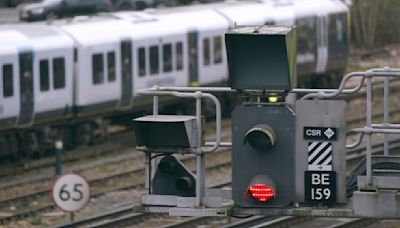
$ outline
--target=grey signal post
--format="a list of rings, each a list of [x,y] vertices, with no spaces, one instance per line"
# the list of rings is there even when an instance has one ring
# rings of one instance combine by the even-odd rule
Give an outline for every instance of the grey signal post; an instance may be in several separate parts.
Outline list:
[[[229,69],[229,81],[232,88],[238,90],[240,95],[250,99],[236,107],[232,114],[232,198],[234,202],[234,213],[243,214],[264,214],[263,209],[274,207],[286,208],[290,206],[295,200],[295,163],[294,158],[295,134],[295,115],[291,108],[282,100],[293,87],[295,83],[296,29],[291,27],[271,26],[261,26],[253,27],[238,27],[227,33],[225,37]],[[266,101],[272,96],[281,99],[276,103],[270,103]],[[268,199],[269,192],[273,192],[273,197]],[[260,195],[258,191],[265,192]]]
[[[283,207],[288,206],[294,201],[295,178],[294,161],[295,114],[287,105],[283,104],[267,105],[258,104],[256,105],[244,105],[236,107],[232,114],[232,133],[233,137],[232,146],[232,197],[236,207],[253,208],[277,206]],[[276,197],[266,202],[259,202],[251,198],[247,191],[251,184],[264,184],[264,180],[259,178],[268,178],[275,184]],[[249,140],[260,136],[247,134],[250,130],[256,130],[261,123],[272,128],[275,135],[275,143],[269,148],[261,149],[253,148]],[[266,138],[256,139],[268,141]]]

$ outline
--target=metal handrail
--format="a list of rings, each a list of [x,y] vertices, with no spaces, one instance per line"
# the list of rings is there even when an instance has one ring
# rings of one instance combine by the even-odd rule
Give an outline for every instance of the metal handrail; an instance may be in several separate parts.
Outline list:
[[[382,68],[375,68],[368,70],[365,72],[354,72],[346,75],[341,82],[339,88],[335,90],[327,91],[320,90],[309,93],[302,97],[302,99],[326,99],[335,97],[344,94],[356,93],[361,89],[366,81],[367,92],[366,93],[367,105],[366,123],[365,127],[350,129],[346,134],[347,136],[354,133],[358,133],[359,136],[353,144],[346,145],[346,149],[351,149],[360,145],[366,134],[366,143],[367,147],[366,160],[366,171],[367,185],[372,185],[372,164],[371,160],[372,154],[372,134],[380,133],[384,135],[384,155],[389,155],[389,141],[388,134],[400,134],[400,124],[389,124],[389,77],[400,77],[400,69],[386,67]],[[372,80],[375,77],[384,77],[384,119],[383,124],[372,124],[372,93],[373,89]],[[350,89],[344,87],[349,79],[354,77],[360,77],[360,80],[356,86]],[[303,88],[302,92],[311,92],[308,90]]]

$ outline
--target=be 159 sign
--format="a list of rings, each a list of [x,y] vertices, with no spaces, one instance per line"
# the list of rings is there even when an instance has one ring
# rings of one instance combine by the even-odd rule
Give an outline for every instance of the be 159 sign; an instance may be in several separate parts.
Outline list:
[[[305,202],[328,203],[332,203],[336,202],[336,171],[305,171]]]

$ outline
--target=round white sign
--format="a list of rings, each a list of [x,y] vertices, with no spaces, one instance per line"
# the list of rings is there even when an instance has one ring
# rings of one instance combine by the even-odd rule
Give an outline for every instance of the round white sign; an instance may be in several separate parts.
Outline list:
[[[61,176],[54,182],[52,190],[52,196],[55,203],[59,208],[65,211],[70,212],[74,212],[78,211],[84,207],[87,203],[90,197],[90,190],[88,182],[81,176],[77,174],[69,173]]]

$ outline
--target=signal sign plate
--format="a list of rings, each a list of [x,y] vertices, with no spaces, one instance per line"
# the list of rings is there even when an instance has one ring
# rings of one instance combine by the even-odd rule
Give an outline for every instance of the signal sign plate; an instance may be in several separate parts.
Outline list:
[[[331,127],[309,127],[305,126],[303,129],[303,138],[307,140],[322,140],[326,141],[330,140],[332,141],[337,140],[337,128]]]
[[[336,202],[336,171],[305,171],[305,193],[304,198],[305,196],[305,202],[314,203],[332,203]]]
[[[328,142],[320,141],[316,141],[312,142],[308,142],[308,170],[323,171],[332,171],[332,150],[333,148],[332,143]]]

